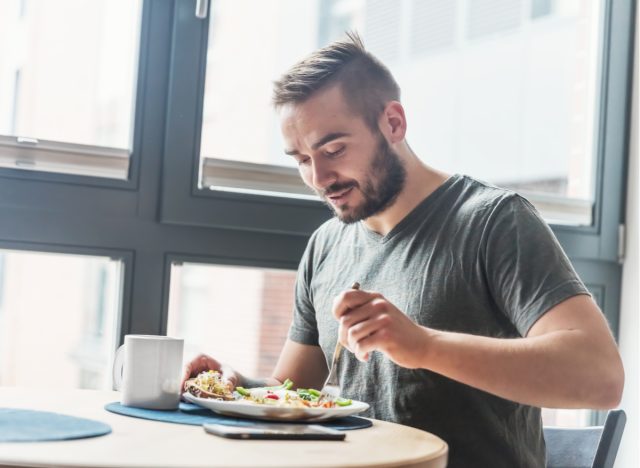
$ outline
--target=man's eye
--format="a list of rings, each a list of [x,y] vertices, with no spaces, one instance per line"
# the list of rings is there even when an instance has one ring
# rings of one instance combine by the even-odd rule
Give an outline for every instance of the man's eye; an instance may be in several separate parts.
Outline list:
[[[300,159],[297,160],[299,166],[300,165],[305,165],[309,164],[309,163],[311,159],[308,157]]]
[[[331,152],[332,151],[327,151],[325,152],[326,156],[330,157],[334,157],[338,156],[342,153],[343,153],[345,148],[343,146],[335,151]]]

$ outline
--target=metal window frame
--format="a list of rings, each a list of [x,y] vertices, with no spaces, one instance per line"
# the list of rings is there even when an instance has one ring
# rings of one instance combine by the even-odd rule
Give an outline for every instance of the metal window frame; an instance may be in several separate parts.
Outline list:
[[[282,232],[306,237],[331,214],[318,201],[235,192],[199,188],[199,151],[208,29],[208,21],[195,19],[190,1],[176,5],[174,31],[172,76],[168,99],[170,108],[164,157],[165,167],[163,201],[161,215],[163,222],[233,229],[248,229],[266,232]],[[598,132],[595,167],[595,198],[593,206],[593,225],[580,226],[551,222],[552,228],[568,255],[573,258],[618,261],[618,229],[623,201],[624,171],[628,133],[630,80],[634,0],[605,0],[604,8],[599,113],[597,126]],[[243,178],[236,176],[244,171],[247,188],[255,188],[256,169],[241,163],[212,160],[208,164],[221,170],[218,177],[228,185],[242,186]],[[278,182],[287,189],[290,185],[290,168],[282,168],[282,180]],[[558,208],[564,204],[561,199],[553,201],[545,197],[544,201]],[[277,170],[269,167],[267,180],[274,180]],[[266,219],[259,214],[268,209],[270,216]]]
[[[205,157],[202,161],[199,179],[202,188],[217,191],[225,191],[239,193],[250,193],[265,196],[291,197],[306,200],[319,201],[319,197],[308,188],[303,182],[296,168],[227,160]],[[592,218],[592,203],[586,200],[562,198],[542,193],[520,191],[529,201],[533,203],[546,219],[554,224],[571,226],[578,225],[583,225],[582,220]]]
[[[0,240],[0,249],[9,251],[20,252],[41,253],[70,255],[90,257],[107,257],[113,260],[121,262],[122,266],[120,278],[120,289],[118,301],[118,314],[115,318],[116,324],[116,328],[115,333],[117,337],[123,334],[123,330],[129,328],[129,323],[131,319],[131,311],[129,307],[124,306],[130,303],[132,291],[132,269],[134,256],[134,252],[130,250],[115,249],[98,246],[89,246],[67,245],[48,243]]]
[[[279,270],[295,270],[298,264],[297,260],[292,258],[288,259],[270,259],[266,260],[232,257],[217,255],[192,254],[176,252],[168,252],[165,254],[164,267],[164,284],[162,298],[162,303],[161,334],[166,335],[168,326],[169,303],[170,299],[171,271],[173,265],[186,263],[204,265],[226,266],[231,267],[242,267]]]
[[[203,229],[188,223],[181,225],[163,223],[160,214],[162,202],[163,156],[168,108],[167,96],[171,70],[172,27],[177,0],[152,0],[143,3],[133,146],[130,174],[127,181],[66,174],[0,168],[0,248],[35,251],[93,255],[111,254],[125,257],[125,278],[121,304],[121,327],[119,341],[128,333],[161,334],[166,330],[166,306],[163,297],[170,272],[166,260],[176,254],[185,259],[205,258],[212,262],[239,262],[243,264],[279,268],[296,266],[305,245],[305,239],[299,236],[255,233],[250,230],[233,231],[215,228]]]
[[[128,180],[130,157],[130,152],[125,149],[76,144],[19,137],[11,137],[0,135],[0,167],[7,169],[12,169],[61,174],[76,175],[121,180]]]
[[[93,145],[87,145],[18,136],[0,135],[0,160],[5,160],[5,165],[0,167],[0,184],[4,178],[46,182],[130,190],[139,190],[140,156],[142,144],[142,132],[136,130],[143,126],[144,108],[140,104],[146,93],[145,79],[150,60],[142,53],[150,48],[149,39],[152,22],[150,15],[152,10],[144,5],[146,0],[142,0],[138,49],[138,57],[137,73],[133,76],[136,79],[131,126],[131,149],[111,148]],[[123,158],[128,157],[126,177],[100,176],[91,175],[91,167],[108,167],[117,158]],[[85,172],[79,167],[72,167],[79,164],[81,157],[86,159]],[[6,162],[13,159],[15,168],[7,167]],[[60,170],[52,169],[54,164],[60,165]],[[66,164],[68,171],[62,169]],[[43,165],[42,170],[37,167]]]
[[[200,121],[201,117],[207,22],[194,19],[195,0],[153,0],[144,2],[143,8],[131,167],[128,180],[124,181],[31,171],[0,169],[0,246],[36,250],[56,249],[60,253],[113,251],[127,253],[129,259],[125,267],[128,289],[123,295],[120,339],[127,333],[159,334],[166,331],[167,295],[171,258],[198,259],[211,263],[239,262],[243,264],[278,268],[296,265],[312,230],[331,215],[318,201],[197,189]],[[601,116],[599,131],[596,201],[593,226],[586,228],[552,225],[554,231],[585,282],[598,288],[604,312],[615,330],[617,326],[620,281],[619,244],[619,225],[624,222],[624,190],[629,124],[635,0],[607,0],[603,65]]]

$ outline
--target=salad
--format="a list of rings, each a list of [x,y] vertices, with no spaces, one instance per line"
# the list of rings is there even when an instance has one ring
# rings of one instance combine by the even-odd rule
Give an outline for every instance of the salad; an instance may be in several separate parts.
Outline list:
[[[210,370],[205,372],[201,372],[197,377],[187,380],[184,385],[184,390],[197,397],[202,398],[211,398],[221,400],[236,400],[231,390],[232,386],[229,382],[222,379],[220,372]]]
[[[241,387],[236,387],[235,392],[243,399],[252,403],[275,406],[299,407],[320,408],[333,408],[337,406],[348,406],[352,404],[351,399],[336,398],[326,395],[315,389],[305,389],[299,388],[295,391],[291,390],[293,383],[290,379],[286,379],[282,385],[274,387],[260,387],[248,389]]]
[[[255,404],[282,407],[331,408],[348,406],[352,404],[352,400],[348,399],[331,397],[315,389],[306,389],[300,388],[293,390],[293,382],[288,378],[281,386],[248,388],[237,386],[232,392],[230,383],[223,380],[220,372],[210,370],[199,374],[196,378],[190,379],[185,383],[185,390],[198,398],[212,398],[229,401],[240,401]]]

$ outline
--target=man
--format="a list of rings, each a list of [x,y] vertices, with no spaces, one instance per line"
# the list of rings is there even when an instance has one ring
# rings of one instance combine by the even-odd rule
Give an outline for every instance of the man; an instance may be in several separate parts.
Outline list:
[[[272,378],[259,381],[222,369],[232,383],[245,386],[272,385],[290,377],[299,387],[322,387],[337,337],[347,350],[340,358],[340,378],[343,395],[372,405],[368,416],[415,426],[439,435],[450,445],[450,467],[544,467],[545,453],[539,407],[612,409],[620,402],[624,376],[620,357],[605,320],[550,231],[532,206],[517,194],[458,175],[448,175],[427,166],[412,152],[405,139],[407,124],[398,86],[388,70],[365,50],[358,37],[350,34],[348,40],[333,43],[296,65],[275,84],[274,102],[280,116],[287,153],[297,160],[303,181],[330,205],[336,216],[312,235],[298,270],[293,323]],[[201,355],[188,365],[184,377],[221,366],[215,359]],[[362,290],[348,289],[355,280]]]

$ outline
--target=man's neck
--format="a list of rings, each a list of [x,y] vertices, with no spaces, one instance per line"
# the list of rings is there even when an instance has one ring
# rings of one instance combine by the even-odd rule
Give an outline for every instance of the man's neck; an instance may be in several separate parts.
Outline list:
[[[369,229],[383,236],[387,234],[419,204],[445,182],[449,177],[449,175],[431,168],[422,163],[413,153],[412,153],[403,158],[407,175],[404,186],[394,203],[382,212],[376,215],[370,217],[363,221],[364,225]]]

